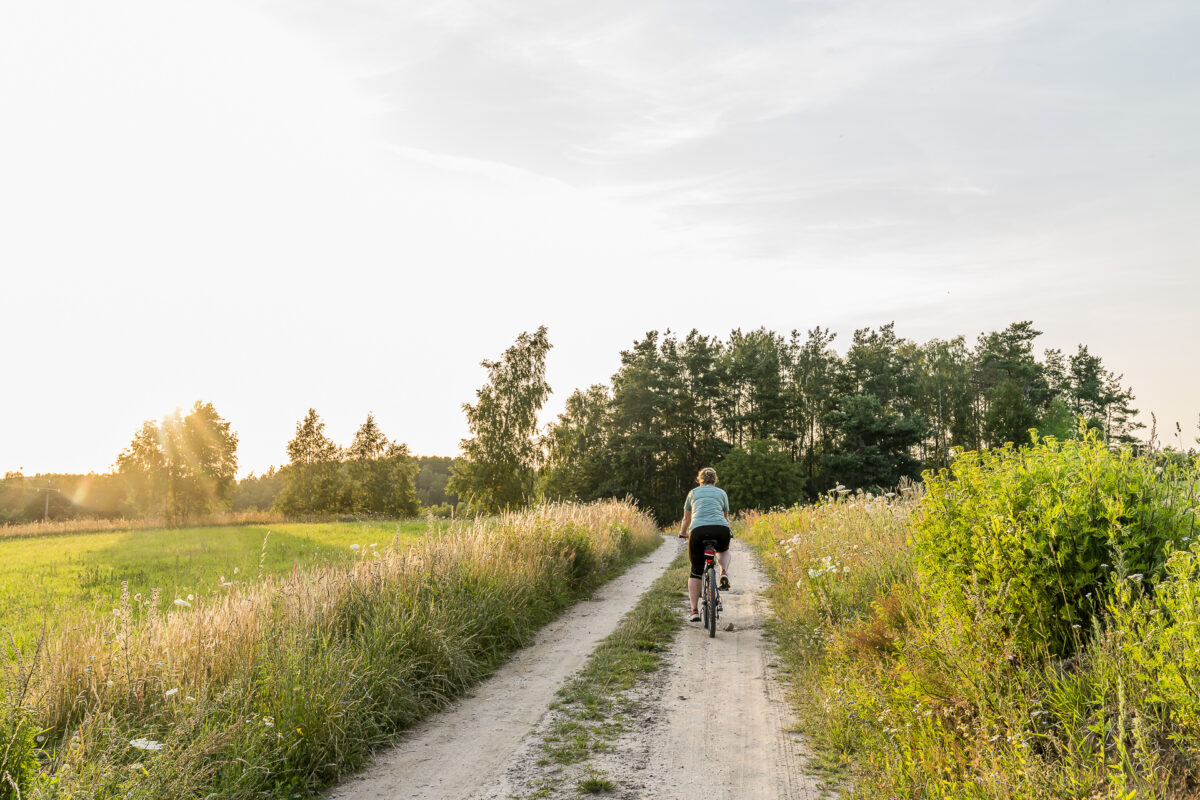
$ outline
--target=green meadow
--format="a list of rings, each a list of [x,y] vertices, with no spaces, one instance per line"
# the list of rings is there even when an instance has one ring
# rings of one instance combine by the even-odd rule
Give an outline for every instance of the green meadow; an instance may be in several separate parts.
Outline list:
[[[43,627],[63,628],[95,611],[106,613],[118,603],[125,580],[130,594],[145,602],[158,590],[158,605],[163,611],[175,602],[229,589],[221,584],[241,583],[268,574],[278,574],[364,557],[395,542],[402,547],[426,535],[430,525],[423,520],[399,522],[274,523],[270,524],[187,528],[166,528],[0,540],[0,632],[10,633],[20,646],[33,642]]]

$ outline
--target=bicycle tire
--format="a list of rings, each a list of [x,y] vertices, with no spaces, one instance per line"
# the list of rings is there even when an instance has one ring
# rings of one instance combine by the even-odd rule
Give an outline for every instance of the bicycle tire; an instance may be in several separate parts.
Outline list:
[[[708,570],[704,570],[704,617],[704,623],[708,629],[708,638],[714,638],[716,634],[716,571],[710,566]]]

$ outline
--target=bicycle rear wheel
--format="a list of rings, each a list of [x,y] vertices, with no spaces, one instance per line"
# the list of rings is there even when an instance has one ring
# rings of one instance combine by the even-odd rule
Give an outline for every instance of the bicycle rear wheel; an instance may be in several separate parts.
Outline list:
[[[717,625],[717,599],[716,570],[710,566],[705,572],[704,591],[705,619],[705,625],[708,630],[710,638],[715,637]]]

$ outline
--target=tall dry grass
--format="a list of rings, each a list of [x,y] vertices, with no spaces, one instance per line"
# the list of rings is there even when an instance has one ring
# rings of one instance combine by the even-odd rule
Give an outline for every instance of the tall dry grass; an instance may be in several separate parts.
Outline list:
[[[613,571],[660,543],[653,521],[628,503],[606,502],[592,505],[558,505],[462,524],[415,547],[365,546],[354,563],[227,587],[226,595],[202,601],[178,597],[171,613],[157,613],[158,599],[124,595],[111,614],[83,620],[45,636],[36,653],[18,654],[9,664],[1,721],[9,747],[0,739],[1,765],[22,785],[23,797],[171,797],[194,796],[249,797],[307,795],[363,762],[373,747],[437,708],[495,667],[513,649],[527,642],[538,627]],[[31,748],[39,769],[22,771],[19,761]],[[31,729],[43,740],[28,740]]]
[[[923,495],[919,484],[908,484],[884,495],[835,491],[818,503],[777,512],[749,515],[741,534],[757,547],[772,577],[773,602],[785,617],[802,623],[806,636],[821,636],[840,625],[870,613],[872,604],[897,584],[910,580],[914,571],[909,542],[911,517]]]
[[[0,525],[0,539],[30,538],[53,535],[113,532],[178,527],[165,519],[157,517],[135,518],[90,518]],[[275,524],[289,522],[313,522],[328,521],[323,517],[305,517],[289,516],[273,511],[240,511],[189,518],[187,527],[208,527],[263,524]]]

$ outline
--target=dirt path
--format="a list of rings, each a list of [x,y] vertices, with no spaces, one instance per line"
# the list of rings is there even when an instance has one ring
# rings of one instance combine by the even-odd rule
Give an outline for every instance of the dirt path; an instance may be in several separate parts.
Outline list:
[[[615,751],[596,764],[624,788],[619,797],[664,800],[704,797],[710,800],[761,799],[797,800],[822,797],[815,779],[804,774],[805,751],[797,735],[787,732],[793,722],[782,689],[773,672],[771,650],[762,633],[768,608],[763,594],[767,583],[749,548],[735,538],[731,576],[734,590],[722,593],[723,607],[716,638],[710,639],[698,623],[689,625],[675,641],[668,666],[660,674],[659,687],[647,687],[647,713],[640,717],[635,732],[620,741]],[[723,630],[731,622],[733,631]]]
[[[590,764],[617,783],[617,790],[603,796],[631,800],[667,800],[702,797],[714,800],[814,800],[822,796],[815,780],[803,774],[804,751],[796,735],[787,732],[791,720],[781,690],[773,674],[769,647],[763,638],[766,582],[748,547],[734,540],[733,591],[723,594],[722,628],[732,623],[733,631],[720,630],[713,640],[697,624],[687,625],[674,642],[668,663],[638,691],[638,713],[611,751],[594,757]],[[374,765],[331,792],[332,800],[361,800],[404,797],[408,800],[495,800],[528,796],[531,786],[547,786],[541,779],[561,768],[540,762],[540,742],[554,720],[548,709],[556,691],[666,567],[682,545],[668,541],[658,551],[595,594],[596,603],[582,602],[539,634],[538,641],[478,688],[475,694],[418,727],[393,750],[381,755]],[[579,797],[574,780],[560,780],[537,796],[554,800]],[[722,687],[713,701],[713,686]]]
[[[667,538],[659,549],[596,592],[591,601],[582,601],[539,632],[534,644],[519,653],[467,697],[413,729],[395,748],[379,755],[373,764],[331,791],[329,800],[375,800],[379,798],[404,798],[408,800],[463,800],[501,780],[510,760],[525,738],[545,715],[557,689],[582,666],[599,641],[606,637],[671,561],[678,550],[673,540]]]
[[[699,624],[689,624],[674,641],[668,663],[639,692],[636,714],[610,752],[592,758],[591,766],[616,783],[616,790],[601,796],[626,800],[679,800],[703,797],[712,800],[813,800],[823,797],[816,779],[804,774],[805,751],[797,735],[787,732],[793,722],[782,687],[773,673],[771,649],[762,634],[768,609],[763,594],[768,584],[748,546],[735,539],[731,576],[734,590],[722,594],[724,608],[717,636],[711,640]],[[533,787],[556,767],[537,764],[536,735],[528,743],[501,783],[479,796],[483,800],[498,800],[526,794],[509,787]],[[578,799],[576,780],[586,772],[559,781],[546,800]],[[733,631],[723,630],[732,622]],[[548,728],[549,719],[538,730]]]

